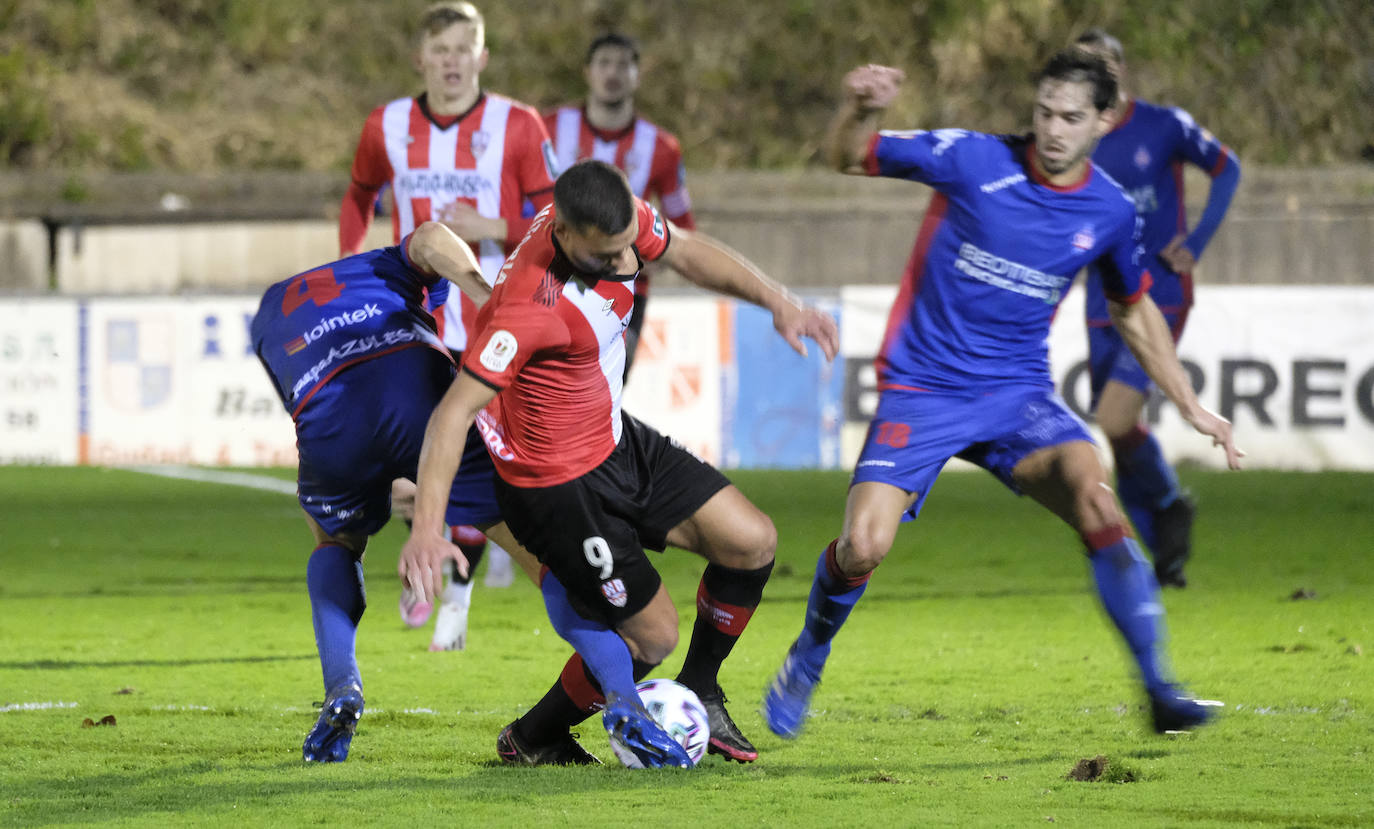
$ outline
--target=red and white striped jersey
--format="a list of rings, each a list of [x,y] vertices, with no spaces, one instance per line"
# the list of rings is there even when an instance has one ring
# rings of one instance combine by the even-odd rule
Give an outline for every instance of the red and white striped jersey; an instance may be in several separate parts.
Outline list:
[[[479,312],[471,348],[465,353],[462,369],[500,393],[478,416],[477,423],[502,479],[515,486],[542,487],[564,483],[592,470],[609,456],[620,439],[626,329],[632,313],[634,281],[587,280],[574,268],[553,237],[554,206],[549,206],[536,217],[530,231],[503,267],[492,295]],[[669,244],[668,224],[649,203],[636,199],[640,232],[633,244],[641,262],[659,259]]]
[[[588,122],[583,106],[570,105],[558,108],[545,116],[546,127],[553,139],[559,170],[566,169],[579,160],[594,159],[612,164],[625,172],[634,195],[641,198],[658,200],[665,216],[680,226],[689,229],[695,228],[679,141],[674,135],[645,119],[636,117],[627,128],[612,132],[597,129]]]
[[[473,205],[482,216],[505,218],[508,229],[506,240],[482,240],[475,250],[487,281],[494,281],[510,247],[522,237],[529,220],[521,220],[523,204],[528,199],[539,208],[551,202],[556,164],[544,125],[534,108],[497,94],[483,93],[474,106],[447,126],[441,126],[447,119],[431,117],[423,97],[396,99],[375,109],[366,121],[352,166],[352,187],[371,199],[389,181],[394,195],[393,229],[397,240],[459,199]],[[462,352],[477,308],[463,295],[461,320],[454,311],[458,303],[448,303],[443,328],[445,345]],[[366,225],[356,229],[359,244]],[[341,244],[345,235],[341,220]]]

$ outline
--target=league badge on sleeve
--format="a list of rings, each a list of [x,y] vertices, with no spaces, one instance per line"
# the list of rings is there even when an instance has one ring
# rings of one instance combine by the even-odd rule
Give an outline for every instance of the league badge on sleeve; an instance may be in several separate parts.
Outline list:
[[[495,331],[482,351],[479,356],[479,363],[486,369],[495,373],[501,373],[508,367],[518,351],[518,344],[514,335],[503,329]]]
[[[663,219],[658,210],[651,204],[648,205],[653,217],[652,232],[657,238],[666,239],[666,233]]]

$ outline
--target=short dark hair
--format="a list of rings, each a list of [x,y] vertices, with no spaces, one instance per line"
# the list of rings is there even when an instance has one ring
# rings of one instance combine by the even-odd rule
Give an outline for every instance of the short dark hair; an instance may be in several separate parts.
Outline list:
[[[588,48],[585,57],[584,64],[590,64],[596,52],[603,47],[620,47],[630,51],[634,63],[638,64],[640,57],[640,51],[638,41],[634,38],[619,32],[607,32],[593,39]]]
[[[616,167],[603,161],[589,159],[577,163],[562,172],[555,182],[554,199],[556,215],[568,225],[579,230],[594,228],[609,236],[621,233],[629,227],[635,212],[634,198],[624,173]]]
[[[1104,51],[1112,57],[1117,63],[1124,63],[1124,51],[1119,40],[1100,27],[1094,27],[1086,30],[1075,39],[1074,45],[1097,49]]]
[[[1099,55],[1080,47],[1070,47],[1059,52],[1050,58],[1034,79],[1037,85],[1046,80],[1089,83],[1092,88],[1092,103],[1099,112],[1109,109],[1115,101],[1118,93],[1117,81],[1108,68],[1107,64]]]

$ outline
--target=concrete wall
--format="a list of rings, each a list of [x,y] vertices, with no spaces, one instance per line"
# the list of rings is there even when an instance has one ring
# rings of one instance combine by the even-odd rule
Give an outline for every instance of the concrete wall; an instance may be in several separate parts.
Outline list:
[[[22,220],[18,221],[0,221],[0,293],[23,294],[43,292],[49,288],[49,234],[46,226],[39,220]]]
[[[55,287],[62,294],[168,294],[184,292],[259,292],[268,284],[338,257],[337,224],[326,221],[295,220],[268,222],[229,222],[126,225],[63,226],[56,232]],[[392,243],[390,221],[375,222],[367,237],[370,247]]]
[[[700,228],[737,249],[779,280],[801,288],[897,282],[906,263],[930,190],[910,183],[842,176],[819,170],[789,172],[716,172],[689,176]],[[320,219],[236,220],[118,223],[127,213],[104,211],[100,224],[83,224],[76,216],[59,217],[52,273],[57,291],[68,294],[207,292],[255,292],[268,283],[336,257],[336,220],[323,217],[332,200],[309,196],[295,215],[319,214]],[[1231,210],[1195,275],[1203,284],[1374,284],[1374,166],[1316,170],[1247,169]],[[47,238],[36,221],[0,225],[0,293],[43,291],[48,284]],[[252,203],[227,201],[223,194],[195,194],[190,203],[217,215],[283,215],[293,203],[285,192],[275,202],[265,195],[265,179],[244,191],[256,194]],[[1208,179],[1191,170],[1188,181],[1190,215],[1199,215]],[[390,244],[389,220],[374,222],[369,244]],[[662,288],[683,284],[675,274],[660,275]],[[316,192],[291,178],[283,187],[303,187],[309,195]],[[146,209],[131,215],[157,216]]]

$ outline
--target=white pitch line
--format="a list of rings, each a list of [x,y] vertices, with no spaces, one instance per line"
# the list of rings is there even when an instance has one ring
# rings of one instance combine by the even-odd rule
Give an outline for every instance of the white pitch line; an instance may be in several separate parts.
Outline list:
[[[74,702],[54,701],[56,702],[45,701],[43,702],[35,702],[17,703],[0,706],[0,713],[6,713],[14,711],[22,711],[47,710],[57,708],[73,708],[78,707],[78,703]]]
[[[265,475],[243,472],[234,472],[177,465],[167,466],[145,466],[127,467],[130,471],[170,478],[220,484],[230,485],[295,495],[297,491],[296,483]]]

